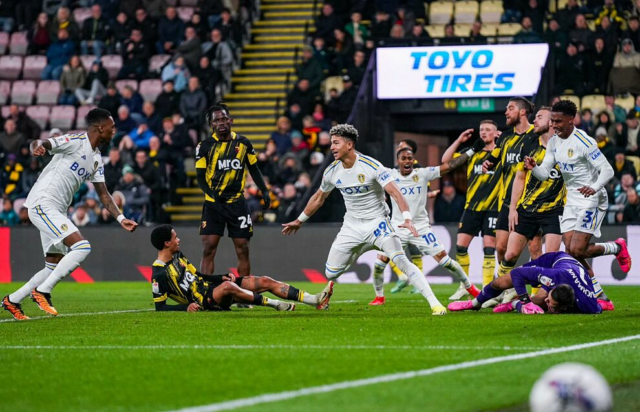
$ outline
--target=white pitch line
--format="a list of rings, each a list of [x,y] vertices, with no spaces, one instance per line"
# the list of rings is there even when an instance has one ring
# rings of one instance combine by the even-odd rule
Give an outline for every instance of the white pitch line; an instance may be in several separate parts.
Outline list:
[[[640,339],[640,334],[625,337],[569,346],[511,355],[496,357],[441,366],[427,369],[383,375],[371,378],[340,382],[332,384],[310,387],[297,390],[274,393],[199,406],[180,409],[173,412],[216,412],[282,401],[310,395],[328,393],[341,390],[421,377],[442,373],[472,368],[480,366],[537,357],[537,356],[561,353],[620,343]]]
[[[90,316],[103,315],[116,314],[127,313],[131,313],[146,312],[153,311],[153,309],[139,309],[135,310],[124,310],[114,311],[92,312],[84,312],[76,313],[60,314],[56,316],[44,316],[30,317],[29,320],[33,320],[50,319],[64,317]],[[1,319],[0,323],[17,322],[15,319]],[[24,320],[19,322],[25,322]]]

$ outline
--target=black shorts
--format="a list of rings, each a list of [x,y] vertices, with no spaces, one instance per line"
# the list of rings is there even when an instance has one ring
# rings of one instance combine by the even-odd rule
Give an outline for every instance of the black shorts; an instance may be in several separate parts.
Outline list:
[[[215,288],[221,285],[224,281],[220,279],[219,281],[210,281],[209,286],[205,294],[203,301],[203,309],[210,311],[222,311],[229,310],[229,308],[233,302],[228,304],[222,305],[215,301],[213,297],[213,292]],[[239,276],[235,278],[234,283],[241,287],[243,279],[243,277]]]
[[[515,232],[525,237],[530,241],[538,232],[542,232],[542,235],[551,234],[561,235],[560,224],[560,219],[563,213],[562,209],[554,211],[544,212],[539,213],[535,212],[528,212],[521,208],[518,208],[518,223],[515,228]]]
[[[200,235],[213,235],[224,236],[225,227],[227,227],[229,237],[250,239],[253,234],[253,228],[249,210],[244,199],[244,197],[233,203],[211,202],[205,201],[203,207],[200,229]]]
[[[465,210],[459,224],[458,233],[463,233],[476,237],[480,232],[482,236],[490,236],[495,237],[495,232],[498,215],[498,211],[481,211]]]
[[[509,231],[509,205],[503,204],[502,207],[499,212],[496,229],[497,230]]]

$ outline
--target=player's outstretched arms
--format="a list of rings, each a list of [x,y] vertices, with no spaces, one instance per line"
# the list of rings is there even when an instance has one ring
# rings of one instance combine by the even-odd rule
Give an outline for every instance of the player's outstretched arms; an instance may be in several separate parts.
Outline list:
[[[474,142],[473,147],[468,150],[464,153],[459,156],[455,157],[444,163],[440,167],[440,174],[442,175],[463,165],[476,153],[482,150],[485,146],[484,142],[480,138]]]
[[[403,224],[397,225],[400,227],[409,229],[413,236],[418,237],[418,233],[414,226],[413,227],[412,218],[409,207],[405,199],[402,195],[397,185],[393,182],[392,182],[384,186],[384,190],[395,200],[399,207],[405,220]]]
[[[120,211],[108,190],[104,182],[94,182],[94,186],[101,202],[111,215],[116,218],[122,227],[126,230],[130,232],[134,232],[138,225],[135,221],[126,218],[122,215]]]
[[[47,152],[47,151],[52,149],[52,144],[48,141],[35,140],[31,142],[30,146],[30,150],[33,155],[38,156],[44,156]]]
[[[453,159],[456,152],[461,144],[469,140],[472,136],[474,129],[468,129],[463,131],[460,135],[445,152],[441,158],[442,163],[446,163],[452,159]]]
[[[331,192],[324,192],[319,189],[309,200],[303,211],[297,219],[293,221],[288,223],[282,224],[283,228],[282,232],[284,235],[288,235],[295,234],[301,228],[302,224],[308,220],[311,216],[317,212],[324,203]]]

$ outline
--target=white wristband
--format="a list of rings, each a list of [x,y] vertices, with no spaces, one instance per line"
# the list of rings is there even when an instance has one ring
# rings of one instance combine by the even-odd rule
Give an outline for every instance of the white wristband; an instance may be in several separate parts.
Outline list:
[[[470,149],[466,151],[465,153],[470,159],[475,153],[476,152],[472,149]]]
[[[410,212],[408,211],[404,211],[403,213],[402,211],[402,215],[405,220],[412,220],[412,217]]]
[[[306,222],[309,218],[310,216],[307,215],[303,212],[299,215],[298,220],[301,222]]]
[[[126,219],[124,215],[121,214],[116,218],[118,222],[119,223],[121,224],[123,220],[125,220]]]

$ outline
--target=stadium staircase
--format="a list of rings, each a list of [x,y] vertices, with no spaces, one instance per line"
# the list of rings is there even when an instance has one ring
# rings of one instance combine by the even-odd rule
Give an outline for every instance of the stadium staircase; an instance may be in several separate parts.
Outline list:
[[[261,7],[262,18],[254,23],[251,30],[252,41],[243,48],[241,56],[241,68],[235,71],[232,78],[232,91],[225,95],[224,99],[230,107],[234,121],[234,131],[247,136],[252,142],[257,151],[262,150],[274,129],[275,120],[285,111],[287,94],[297,81],[295,74],[295,64],[299,61],[306,36],[314,27],[314,18],[319,7],[317,0],[262,0]],[[189,187],[178,188],[177,193],[181,198],[183,204],[167,206],[165,210],[170,216],[172,222],[199,222],[201,215],[201,210],[204,197],[195,180],[195,172],[191,163],[191,170],[187,171]]]

